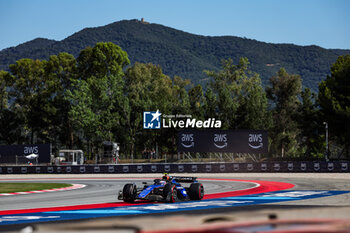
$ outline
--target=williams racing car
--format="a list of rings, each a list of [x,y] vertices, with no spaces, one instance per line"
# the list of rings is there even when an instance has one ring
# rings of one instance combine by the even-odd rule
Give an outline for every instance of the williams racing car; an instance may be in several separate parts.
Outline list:
[[[133,183],[125,184],[123,188],[119,193],[118,198],[120,200],[124,200],[124,202],[132,203],[136,200],[144,200],[166,202],[173,203],[178,201],[201,200],[204,195],[204,188],[202,184],[198,182],[196,177],[171,177],[166,174],[160,179],[155,179],[153,184],[147,184],[147,182],[143,182],[144,187],[138,187]],[[184,187],[179,183],[190,183],[189,187]]]

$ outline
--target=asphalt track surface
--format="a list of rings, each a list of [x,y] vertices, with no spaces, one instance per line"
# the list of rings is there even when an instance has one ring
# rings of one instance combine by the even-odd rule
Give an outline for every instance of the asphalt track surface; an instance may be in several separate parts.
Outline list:
[[[117,199],[117,195],[126,183],[135,183],[141,188],[143,180],[152,184],[153,178],[143,179],[138,178],[134,179],[112,177],[102,178],[104,177],[94,178],[83,177],[79,179],[75,177],[59,179],[53,178],[49,179],[43,178],[30,179],[30,180],[21,178],[17,179],[7,179],[9,180],[0,179],[0,183],[6,182],[21,183],[25,182],[40,183],[59,183],[82,184],[87,186],[85,188],[61,192],[55,192],[23,195],[3,196],[0,199],[0,210],[10,210],[34,208],[55,207],[90,204],[107,203],[122,202]],[[257,184],[253,183],[229,181],[219,181],[221,180],[209,181],[203,180],[202,182],[204,186],[206,194],[212,194],[218,192],[224,192],[254,188]]]
[[[190,224],[191,226],[197,221],[202,222],[220,219],[229,220],[252,220],[267,219],[272,216],[284,219],[299,218],[307,218],[346,219],[350,221],[350,193],[342,194],[316,198],[295,200],[244,206],[236,206],[203,210],[196,210],[162,214],[140,215],[127,216],[128,224],[134,224],[143,229],[154,229],[154,221],[160,217],[164,218],[170,218],[186,216],[183,220],[183,225]],[[0,177],[0,182],[45,182],[83,184],[87,185],[85,188],[63,192],[23,195],[0,197],[0,211],[36,208],[105,203],[113,203],[118,202],[117,197],[117,192],[122,188],[124,184],[131,181],[139,184],[143,181],[150,181],[154,178],[161,176],[161,174],[140,175],[132,174],[127,176],[115,174],[116,175],[89,175],[83,176],[79,175],[75,176],[69,175],[52,176],[34,175],[9,176],[5,175]],[[202,179],[205,189],[206,194],[254,188],[254,182],[240,182],[217,180],[206,180],[205,178],[254,180],[282,182],[290,183],[295,185],[287,191],[350,191],[350,174],[304,173],[290,173],[292,174],[280,173],[247,174],[241,173],[234,174],[176,174],[182,176],[197,176]],[[125,216],[123,217],[114,217],[112,221],[107,218],[98,221],[104,221],[103,225],[106,225],[110,221],[114,222],[119,218],[121,222],[125,222]],[[157,222],[157,227],[161,229],[162,225]],[[169,221],[163,221],[169,228]],[[131,177],[135,178],[132,180],[128,179]]]

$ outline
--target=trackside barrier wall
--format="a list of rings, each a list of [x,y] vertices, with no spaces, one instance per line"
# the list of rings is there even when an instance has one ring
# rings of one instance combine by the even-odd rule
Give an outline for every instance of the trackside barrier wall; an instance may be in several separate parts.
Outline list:
[[[13,164],[17,163],[17,160],[19,160],[19,163],[35,162],[42,163],[50,163],[51,145],[52,144],[33,144],[29,145],[0,145],[0,165],[1,167],[1,163],[9,163]],[[28,159],[24,156],[31,155],[29,154],[34,154],[38,155],[37,161],[36,159]]]
[[[327,162],[323,161],[319,162],[309,162],[311,161],[299,162],[274,162],[252,163],[194,163],[172,164],[131,164],[109,165],[89,165],[67,166],[0,166],[0,174],[85,174],[89,173],[98,174],[108,174],[115,173],[119,174],[128,173],[210,173],[221,173],[244,172],[321,172],[350,172],[350,161],[341,161]]]

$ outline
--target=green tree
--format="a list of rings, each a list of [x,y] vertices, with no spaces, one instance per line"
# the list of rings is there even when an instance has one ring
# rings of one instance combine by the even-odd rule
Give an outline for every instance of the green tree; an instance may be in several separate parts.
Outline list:
[[[47,62],[45,67],[45,71],[46,79],[51,81],[52,85],[51,93],[52,103],[55,109],[55,114],[52,115],[52,125],[51,129],[52,141],[54,147],[58,147],[58,143],[61,142],[64,146],[68,146],[68,148],[72,148],[75,141],[75,136],[76,132],[74,130],[73,123],[69,117],[69,111],[71,106],[71,102],[66,99],[67,91],[72,91],[74,85],[77,81],[78,76],[77,73],[77,64],[76,60],[73,55],[66,53],[61,53],[57,55],[52,55]]]
[[[8,143],[9,139],[9,133],[10,131],[5,127],[8,125],[12,122],[12,119],[7,119],[7,116],[10,115],[10,111],[8,109],[8,94],[6,89],[7,87],[6,77],[10,74],[9,73],[1,70],[0,73],[0,142],[7,143]]]
[[[92,48],[89,47],[81,51],[77,61],[78,79],[74,82],[74,86],[73,90],[67,92],[66,100],[72,103],[69,113],[70,120],[74,125],[78,126],[77,131],[80,127],[83,129],[85,138],[88,142],[88,145],[93,144],[89,149],[89,154],[97,153],[102,141],[107,140],[117,141],[116,135],[112,132],[120,125],[121,119],[124,114],[127,102],[124,93],[124,82],[123,78],[124,74],[123,69],[130,63],[126,52],[116,45],[109,42],[107,43],[98,43]]]
[[[7,89],[9,86],[8,81],[12,81],[12,77],[9,72],[4,71],[0,71],[0,143],[7,144],[21,143],[25,141],[25,139],[21,129],[25,127],[24,122],[24,117],[20,114],[16,114],[21,112],[17,110],[18,105],[14,104],[11,106],[9,103],[9,95]]]
[[[111,42],[98,42],[93,48],[89,47],[81,51],[77,60],[79,73],[81,79],[86,79],[92,76],[99,78],[107,76],[108,77],[112,75],[115,76],[123,76],[123,68],[127,66],[130,62],[128,58],[128,54],[124,51],[117,45]]]
[[[7,87],[6,77],[10,74],[8,72],[0,70],[0,111],[8,108],[8,93],[6,89]]]
[[[190,89],[188,93],[189,97],[190,107],[192,115],[193,118],[202,119],[203,119],[204,115],[204,109],[203,107],[205,99],[203,92],[202,86],[200,85],[196,85]]]
[[[323,131],[324,129],[322,122],[319,116],[320,113],[318,109],[316,98],[317,98],[315,93],[312,93],[310,89],[306,88],[305,90],[301,92],[301,103],[298,108],[297,121],[299,123],[301,147],[304,147],[306,157],[319,158],[324,156],[324,137],[320,137],[319,133]]]
[[[186,91],[186,87],[190,85],[190,81],[185,79],[185,80],[178,76],[175,76],[172,81],[172,104],[171,113],[175,115],[178,114],[188,114],[190,111],[190,102],[188,92]]]
[[[213,92],[212,88],[209,86],[208,86],[206,91],[205,94],[204,110],[204,114],[205,118],[216,118],[217,116],[217,103],[216,96]]]
[[[10,65],[11,74],[9,78],[9,86],[11,86],[9,93],[9,97],[14,99],[14,103],[12,105],[16,106],[16,114],[22,116],[25,123],[24,131],[28,131],[30,136],[27,142],[32,143],[47,143],[50,141],[49,134],[52,116],[55,112],[51,101],[52,87],[55,83],[50,80],[47,80],[45,74],[45,69],[46,61],[27,59],[21,59],[14,64]]]
[[[175,115],[179,114],[182,115],[188,115],[193,114],[190,101],[189,93],[186,89],[191,85],[191,82],[178,76],[175,76],[172,81],[172,86],[171,91],[172,95],[171,102],[170,101],[171,106],[168,113]],[[177,141],[178,129],[170,128],[166,130],[162,130],[157,138],[157,142],[162,145],[161,152],[164,154],[171,154],[173,160],[173,156],[177,151]]]
[[[24,140],[21,130],[24,126],[23,118],[20,114],[16,114],[17,110],[15,105],[11,108],[10,108],[7,89],[8,85],[7,81],[11,79],[11,75],[5,71],[0,71],[0,143],[9,144],[18,143],[22,143]]]
[[[237,114],[238,128],[251,129],[268,129],[272,124],[272,120],[270,112],[268,110],[268,102],[266,94],[262,86],[261,81],[258,74],[254,73],[250,78],[245,78],[242,83],[243,88],[240,96],[239,101],[240,105]]]
[[[89,86],[85,80],[80,80],[75,84],[75,88],[72,90],[67,90],[65,96],[65,100],[70,102],[70,108],[68,114],[68,118],[74,127],[74,130],[78,131],[81,130],[83,131],[85,137],[90,145],[91,141],[90,139],[95,137],[96,124],[96,116],[92,109],[93,97],[92,91]]]
[[[164,75],[160,67],[152,64],[135,63],[134,65],[127,70],[125,76],[126,88],[125,92],[127,95],[129,102],[130,110],[127,116],[126,126],[129,130],[128,135],[131,156],[135,154],[135,145],[136,141],[142,141],[144,145],[139,145],[139,150],[144,149],[141,147],[149,147],[155,145],[155,138],[159,136],[158,132],[152,131],[144,131],[142,121],[144,111],[153,111],[160,110],[161,113],[171,112],[173,108],[173,99],[174,95],[172,85],[173,83],[169,76]],[[175,90],[179,90],[179,88],[175,88]]]
[[[208,76],[212,78],[211,86],[216,96],[218,106],[217,110],[218,117],[222,122],[222,127],[225,129],[232,128],[230,129],[236,128],[236,123],[238,104],[238,94],[240,90],[239,82],[240,80],[240,75],[247,67],[247,63],[245,59],[241,59],[239,65],[234,65],[232,59],[223,60],[222,64],[222,68],[219,72],[213,71],[205,71]]]
[[[345,153],[347,157],[349,157],[350,141],[350,126],[348,123],[350,119],[350,58],[349,54],[344,56],[340,56],[332,66],[331,69],[331,75],[327,77],[327,79],[319,84],[319,93],[318,98],[320,105],[321,111],[323,115],[324,119],[329,125],[330,135],[332,135],[340,145],[344,145]]]
[[[221,70],[217,72],[213,71],[206,71],[207,75],[213,78],[212,82],[210,85],[211,89],[209,89],[206,98],[207,104],[204,106],[210,115],[217,114],[217,118],[221,120],[224,128],[229,129],[241,128],[260,129],[267,129],[269,126],[270,120],[267,108],[267,99],[260,80],[259,75],[253,72],[248,69],[249,63],[248,58],[241,58],[238,65],[234,65],[232,59],[224,60],[223,62]],[[214,95],[210,92],[213,90]],[[218,107],[214,107],[216,103]]]
[[[298,106],[300,105],[299,97],[301,92],[301,79],[299,75],[289,75],[283,67],[277,73],[277,75],[270,78],[270,85],[272,86],[266,88],[268,98],[273,101],[273,105],[274,107],[272,111],[273,119],[273,126],[270,131],[271,143],[270,151],[274,154],[282,157],[286,156],[296,156],[297,154],[299,129],[296,120]]]
[[[9,94],[12,103],[7,111],[6,116],[8,119],[4,128],[11,125],[13,130],[8,132],[15,131],[17,135],[8,141],[20,143],[29,143],[39,142],[52,143],[54,148],[58,146],[59,142],[58,136],[60,136],[62,130],[70,123],[66,120],[67,110],[69,107],[69,101],[62,102],[63,94],[68,87],[68,83],[75,72],[75,58],[70,54],[62,53],[57,56],[51,56],[49,61],[43,61],[28,59],[22,59],[10,66],[11,73],[6,73],[7,86],[10,91]],[[18,122],[18,124],[12,124],[11,120]],[[22,136],[29,136],[26,141]]]

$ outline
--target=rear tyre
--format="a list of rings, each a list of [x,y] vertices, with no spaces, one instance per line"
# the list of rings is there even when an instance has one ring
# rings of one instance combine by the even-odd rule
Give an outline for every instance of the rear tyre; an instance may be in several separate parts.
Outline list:
[[[125,184],[123,190],[123,198],[124,202],[131,203],[133,203],[135,200],[137,192],[136,185],[134,184]]]
[[[204,188],[202,184],[200,183],[192,183],[190,186],[190,187],[188,191],[189,196],[191,200],[201,200],[204,196]]]
[[[177,190],[175,184],[167,183],[164,187],[163,192],[163,196],[165,201],[171,203],[175,203],[178,199],[177,194]]]

